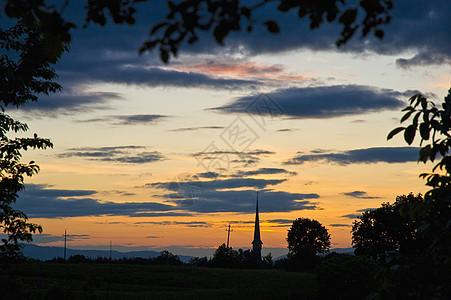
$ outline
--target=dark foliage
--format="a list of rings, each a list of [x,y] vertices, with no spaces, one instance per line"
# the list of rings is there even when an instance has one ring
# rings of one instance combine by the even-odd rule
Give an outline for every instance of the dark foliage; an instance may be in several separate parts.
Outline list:
[[[255,27],[263,27],[270,33],[278,33],[281,29],[277,20],[277,13],[272,19],[260,20],[255,16],[257,11],[273,1],[263,0],[251,3],[240,0],[186,0],[178,2],[167,1],[169,12],[163,20],[156,20],[155,24],[150,30],[150,39],[142,44],[141,52],[158,48],[162,62],[168,62],[171,55],[176,56],[182,44],[193,44],[198,41],[201,32],[211,33],[213,37],[219,44],[223,44],[225,38],[232,32],[244,31],[251,33]],[[339,46],[345,43],[359,31],[363,37],[370,33],[379,38],[384,37],[383,25],[388,24],[391,20],[390,12],[393,8],[393,0],[364,0],[354,4],[346,3],[342,0],[308,1],[295,1],[278,0],[276,10],[279,14],[296,11],[300,19],[308,17],[311,29],[319,28],[323,23],[330,23],[334,22],[341,27],[341,37],[335,42]],[[70,30],[75,25],[61,18],[61,11],[44,0],[31,1],[21,0],[7,0],[4,6],[4,13],[9,17],[39,23],[49,42],[70,42]],[[88,0],[86,7],[86,25],[91,22],[102,25],[106,24],[110,17],[114,23],[133,25],[136,21],[135,16],[139,2],[148,2],[148,0],[112,0],[108,1],[94,0]]]
[[[153,264],[160,265],[173,265],[171,266],[181,265],[183,264],[181,260],[180,260],[178,256],[166,250],[164,251],[162,251],[159,256],[156,257],[152,259]]]
[[[255,260],[254,252],[250,249],[246,250],[239,249],[234,251],[232,247],[228,247],[224,244],[221,244],[215,252],[212,258],[208,261],[207,266],[211,267],[232,268],[271,268],[273,265],[272,258],[271,254],[266,255],[259,264]]]
[[[375,292],[379,285],[374,276],[380,268],[375,262],[368,258],[361,256],[356,256],[345,254],[332,253],[321,259],[321,263],[318,267],[316,271],[318,283],[318,299],[349,300],[360,300]]]
[[[293,223],[291,227],[288,231],[287,238],[289,253],[289,255],[300,256],[304,256],[320,254],[327,252],[330,247],[330,235],[325,227],[316,220],[305,218],[297,218]]]
[[[421,149],[419,155],[419,161],[423,162],[440,160],[433,168],[431,173],[420,174],[420,176],[427,179],[426,185],[432,188],[424,195],[424,202],[418,202],[412,205],[403,205],[400,210],[402,216],[409,216],[415,223],[415,228],[419,237],[429,242],[423,252],[417,255],[403,255],[403,253],[396,253],[390,257],[389,265],[384,271],[384,284],[380,295],[385,299],[396,299],[402,294],[412,299],[451,299],[451,285],[449,284],[451,276],[451,158],[450,154],[451,144],[451,88],[440,108],[421,94],[413,95],[409,101],[409,105],[404,110],[405,114],[401,119],[401,123],[412,118],[412,123],[406,127],[399,127],[390,132],[387,138],[390,139],[397,134],[403,131],[405,143],[412,144],[419,131]]]
[[[6,1],[0,12],[0,17],[5,15],[16,20],[10,28],[0,28],[0,133],[0,229],[9,236],[2,240],[0,247],[0,263],[21,260],[20,246],[19,242],[31,242],[33,233],[43,231],[40,225],[29,223],[25,213],[12,208],[18,197],[18,192],[24,189],[24,178],[35,174],[40,170],[34,161],[27,163],[21,162],[22,151],[30,149],[44,149],[52,146],[51,140],[40,138],[35,134],[30,138],[16,138],[9,136],[20,134],[28,131],[28,125],[13,119],[4,112],[8,106],[20,107],[30,101],[36,101],[39,95],[48,95],[62,88],[53,81],[57,76],[52,66],[68,48],[66,43],[70,38],[67,32],[70,26],[63,21],[58,14],[52,13],[42,7],[42,1]]]
[[[352,245],[355,249],[354,253],[357,255],[364,255],[382,263],[386,262],[388,256],[393,253],[411,254],[415,252],[422,252],[425,248],[425,242],[419,239],[416,232],[416,221],[406,214],[402,214],[402,210],[406,210],[406,206],[413,206],[424,202],[423,198],[420,194],[416,196],[411,194],[407,195],[398,196],[394,204],[386,203],[382,203],[381,207],[376,209],[365,211],[354,223],[351,231],[352,235]]]
[[[206,257],[195,257],[190,259],[188,264],[193,266],[200,267],[206,267],[208,263],[208,258]]]
[[[325,227],[321,225],[318,221],[306,218],[297,218],[293,223],[291,227],[288,231],[287,238],[289,252],[285,264],[287,269],[293,271],[313,271],[319,262],[318,254],[322,254],[328,251],[330,247],[330,235]]]

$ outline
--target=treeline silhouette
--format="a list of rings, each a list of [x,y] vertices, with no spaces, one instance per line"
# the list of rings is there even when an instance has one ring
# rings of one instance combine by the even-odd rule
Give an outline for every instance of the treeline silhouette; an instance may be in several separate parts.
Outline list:
[[[125,257],[112,259],[113,258],[102,257],[92,258],[78,254],[70,256],[66,261],[60,257],[45,261],[51,263],[69,263],[73,264],[82,263],[107,264],[123,264],[146,265],[155,265],[178,266],[186,265],[189,266],[203,267],[240,268],[272,268],[274,265],[271,254],[269,254],[262,258],[262,263],[257,263],[254,258],[254,254],[252,250],[246,250],[240,249],[236,250],[223,244],[220,245],[211,258],[206,257],[193,257],[187,262],[182,262],[178,255],[172,253],[166,250],[162,251],[159,256],[146,258],[140,257],[135,257],[129,258]]]

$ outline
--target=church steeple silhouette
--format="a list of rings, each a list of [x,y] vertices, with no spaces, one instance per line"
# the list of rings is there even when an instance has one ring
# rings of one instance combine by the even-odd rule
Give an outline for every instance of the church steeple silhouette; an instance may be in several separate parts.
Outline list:
[[[254,237],[254,238],[252,242],[253,248],[254,257],[256,261],[257,262],[261,262],[262,258],[261,259],[261,254],[262,246],[263,242],[261,241],[260,234],[259,216],[258,201],[258,190],[257,192],[256,212],[255,220]]]

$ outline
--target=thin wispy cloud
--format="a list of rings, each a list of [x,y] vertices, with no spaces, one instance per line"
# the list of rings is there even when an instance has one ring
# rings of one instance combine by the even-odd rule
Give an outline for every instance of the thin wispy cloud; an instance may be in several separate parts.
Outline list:
[[[96,122],[109,123],[113,125],[122,125],[120,126],[129,125],[148,125],[155,124],[159,121],[168,118],[168,116],[156,114],[137,114],[133,115],[114,115],[97,118],[81,120],[77,122]]]
[[[354,214],[347,214],[340,217],[352,219],[356,219],[362,215],[360,214],[352,213]]]
[[[281,168],[260,168],[256,170],[246,171],[239,171],[234,174],[230,176],[237,177],[242,177],[260,175],[264,175],[285,174],[293,176],[298,174],[297,173],[293,171],[289,171],[285,169]]]
[[[180,132],[192,131],[205,130],[212,130],[223,129],[226,127],[222,126],[200,126],[196,127],[188,127],[172,129],[168,130],[169,131]]]
[[[370,196],[364,191],[353,191],[351,192],[347,192],[343,193],[344,195],[355,198],[364,199],[380,199],[381,197],[374,196]]]
[[[184,222],[178,221],[143,221],[141,222],[135,222],[134,224],[140,225],[147,224],[153,225],[172,226],[181,226],[179,225],[186,227],[200,227],[205,228],[212,227],[212,224],[207,222],[201,221],[193,221],[189,222],[183,221]]]
[[[196,159],[203,164],[215,166],[215,162],[220,167],[227,169],[229,169],[231,165],[238,165],[244,167],[255,165],[260,161],[261,157],[265,157],[270,155],[275,154],[275,152],[266,150],[258,149],[254,149],[256,150],[241,151],[223,150],[205,151],[193,153],[192,156]]]
[[[58,158],[65,158],[78,157],[96,161],[136,164],[149,163],[163,160],[165,158],[159,151],[147,151],[145,146],[135,146],[97,147],[72,148],[55,156]]]

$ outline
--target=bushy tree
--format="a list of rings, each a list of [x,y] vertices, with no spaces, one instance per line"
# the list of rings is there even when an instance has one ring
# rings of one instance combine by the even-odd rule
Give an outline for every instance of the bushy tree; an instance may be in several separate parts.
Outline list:
[[[312,271],[319,262],[318,254],[326,253],[330,247],[330,235],[327,229],[316,220],[305,218],[297,218],[293,223],[291,227],[288,231],[287,238],[289,254],[285,263],[288,270],[297,271]]]
[[[241,262],[239,258],[239,252],[235,250],[232,249],[232,247],[228,247],[223,243],[216,249],[213,255],[213,256],[209,262],[209,265],[213,267],[234,268],[239,268],[242,266]]]
[[[255,261],[253,250],[249,249],[245,250],[241,249],[235,250],[231,247],[227,247],[224,243],[218,247],[214,253],[212,258],[208,261],[207,266],[213,267],[232,268],[272,268],[272,257],[270,253],[261,260],[264,260],[260,264]]]
[[[55,40],[56,36],[49,31],[43,30],[43,24],[39,24],[29,15],[17,16],[19,21],[10,28],[0,28],[0,47],[1,51],[0,60],[0,229],[8,235],[0,246],[0,258],[11,260],[20,257],[20,241],[32,241],[32,233],[43,231],[40,225],[29,223],[25,213],[12,208],[18,197],[18,192],[24,189],[24,178],[35,174],[40,170],[34,161],[25,164],[21,160],[22,152],[31,149],[44,149],[52,146],[51,140],[40,138],[36,134],[28,138],[10,136],[24,133],[29,130],[27,124],[15,120],[5,113],[8,106],[20,107],[30,101],[37,101],[38,94],[46,95],[62,88],[52,80],[56,78],[56,74],[52,66],[67,48],[66,44]]]
[[[426,183],[431,189],[425,193],[424,201],[402,207],[400,209],[402,215],[411,217],[415,222],[415,229],[420,237],[430,241],[422,253],[415,256],[398,254],[390,257],[390,266],[385,271],[385,282],[384,297],[392,296],[407,295],[412,299],[451,299],[451,286],[449,282],[451,274],[451,140],[451,88],[441,106],[437,106],[423,95],[419,94],[412,96],[407,107],[402,110],[406,112],[401,119],[401,123],[411,118],[412,123],[405,127],[399,127],[390,132],[387,138],[391,139],[396,134],[403,132],[405,140],[410,146],[419,132],[420,146],[419,161],[423,162],[439,160],[430,173],[419,174],[426,179]]]
[[[183,263],[178,256],[166,250],[160,252],[160,255],[154,258],[153,257],[152,263],[159,265],[170,265],[174,266],[178,265],[182,265]]]
[[[408,206],[417,205],[417,203],[424,203],[423,197],[420,194],[416,196],[412,194],[398,196],[393,204],[383,202],[380,208],[365,211],[354,223],[351,231],[352,235],[352,245],[355,249],[354,253],[357,255],[364,255],[380,262],[385,262],[390,253],[395,252],[406,253],[411,253],[415,251],[420,251],[425,248],[420,246],[423,242],[418,240],[415,227],[415,222],[409,215],[401,214],[401,208]]]
[[[348,254],[340,254],[333,252],[322,259],[321,263],[318,267],[316,271],[318,286],[318,299],[325,300],[359,300],[364,299],[378,289],[378,282],[374,279],[374,275],[378,272],[379,267],[375,262],[368,258],[361,256],[356,256]]]
[[[293,223],[291,227],[288,231],[287,237],[286,239],[288,243],[289,255],[296,256],[306,256],[322,254],[328,251],[330,247],[330,235],[327,229],[316,220],[305,218],[297,218]]]
[[[205,257],[195,257],[190,259],[188,264],[193,266],[202,267],[206,267],[208,264],[208,259],[205,255]]]

